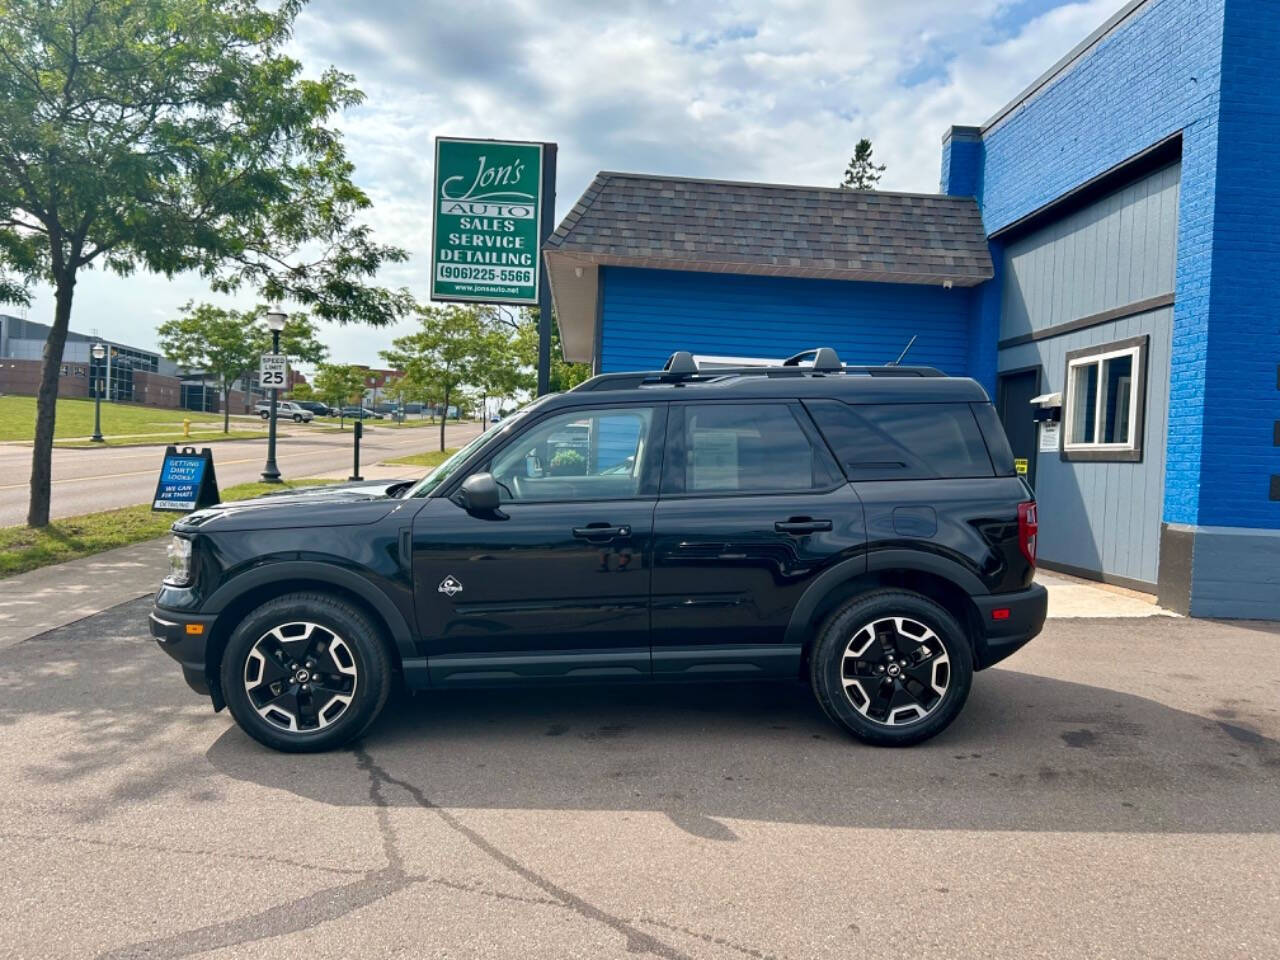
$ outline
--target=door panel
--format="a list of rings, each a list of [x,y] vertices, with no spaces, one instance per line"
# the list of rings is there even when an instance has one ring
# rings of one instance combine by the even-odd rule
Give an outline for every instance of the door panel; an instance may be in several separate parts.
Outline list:
[[[861,504],[848,484],[820,494],[701,498],[661,500],[654,516],[653,629],[654,674],[763,673],[793,675],[798,666],[799,648],[782,643],[792,610],[814,578],[831,564],[858,552],[865,543]],[[812,532],[786,532],[787,523],[802,524],[801,518],[832,523],[829,530],[820,522]]]
[[[652,623],[654,676],[794,675],[799,665],[799,645],[783,643],[792,610],[807,587],[828,566],[860,551],[865,542],[861,505],[799,404],[688,403],[671,405],[661,499],[655,512]]]
[[[649,602],[653,523],[666,415],[665,406],[629,404],[555,411],[532,423],[502,446],[482,469],[492,472],[502,494],[498,510],[473,515],[452,499],[438,497],[414,519],[412,543],[416,611],[433,683],[460,684],[543,678],[649,677]]]
[[[620,673],[648,673],[649,614],[648,608],[654,502],[650,499],[594,503],[515,503],[502,506],[503,520],[475,517],[450,500],[438,499],[415,519],[413,546],[415,598],[421,634],[426,639],[433,682],[453,676],[454,682],[576,675],[606,667],[600,655],[630,651],[627,655],[606,657]]]
[[[999,414],[1015,458],[1026,460],[1028,465],[1026,477],[1028,483],[1034,490],[1037,452],[1038,431],[1030,401],[1039,394],[1040,372],[1038,368],[999,376],[997,393]]]

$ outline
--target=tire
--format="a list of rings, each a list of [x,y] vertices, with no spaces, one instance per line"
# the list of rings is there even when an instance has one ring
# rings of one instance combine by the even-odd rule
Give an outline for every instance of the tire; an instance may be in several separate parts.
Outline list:
[[[295,414],[292,419],[293,419],[295,423],[302,423],[304,418],[299,414]]]
[[[269,420],[269,411],[262,411],[260,414],[262,420]]]
[[[341,598],[321,593],[300,591],[267,602],[250,612],[233,631],[224,653],[220,671],[223,694],[234,719],[246,733],[268,747],[285,752],[316,752],[336,748],[360,736],[381,712],[390,691],[392,664],[378,629],[362,611]]]
[[[885,589],[858,596],[836,610],[821,627],[810,660],[810,681],[817,700],[829,717],[864,743],[880,746],[908,746],[929,739],[948,727],[962,710],[972,685],[973,661],[970,640],[955,618],[934,600],[907,590]]]

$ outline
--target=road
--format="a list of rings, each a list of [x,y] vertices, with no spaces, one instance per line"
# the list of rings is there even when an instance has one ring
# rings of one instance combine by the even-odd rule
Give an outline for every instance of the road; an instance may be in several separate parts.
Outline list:
[[[1280,956],[1280,627],[1165,619],[1052,621],[1041,638],[979,679],[957,724],[929,744],[900,752],[859,747],[825,721],[802,685],[490,691],[401,697],[354,749],[318,756],[279,756],[255,744],[182,684],[176,667],[144,636],[142,600],[0,651],[0,930],[0,956],[136,958],[305,956],[309,958],[787,958],[1227,958]]]
[[[53,457],[52,517],[58,518],[147,502],[154,491],[164,447],[125,447],[96,449],[54,449]],[[352,459],[352,433],[326,433],[318,427],[302,427],[290,424],[284,429],[291,435],[278,441],[277,464],[285,478],[299,478],[351,467]],[[25,523],[32,447],[16,444],[0,444],[0,527]],[[362,464],[438,448],[438,428],[382,429],[371,423],[362,441]],[[258,479],[265,459],[265,439],[211,443],[219,485],[224,487]],[[471,438],[480,428],[479,424],[468,423],[447,426],[446,445],[456,446]],[[419,467],[405,467],[407,477],[423,472]]]

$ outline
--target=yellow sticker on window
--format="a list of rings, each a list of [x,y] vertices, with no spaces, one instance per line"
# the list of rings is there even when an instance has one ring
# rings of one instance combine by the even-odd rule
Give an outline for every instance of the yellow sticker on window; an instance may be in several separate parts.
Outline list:
[[[1015,458],[1015,467],[1016,473],[1020,476],[1025,476],[1028,471],[1028,458]]]

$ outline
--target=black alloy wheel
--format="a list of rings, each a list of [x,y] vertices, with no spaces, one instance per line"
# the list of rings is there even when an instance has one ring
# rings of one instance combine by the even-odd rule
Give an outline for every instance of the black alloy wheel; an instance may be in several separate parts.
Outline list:
[[[970,642],[953,615],[934,601],[911,591],[881,590],[856,598],[839,608],[823,626],[811,657],[811,680],[817,699],[829,716],[864,742],[886,746],[916,744],[944,730],[961,711],[972,683],[973,665]]]
[[[318,593],[295,593],[267,602],[246,616],[233,632],[223,657],[220,674],[223,693],[236,722],[255,739],[275,749],[294,752],[319,751],[339,746],[360,735],[381,711],[390,690],[391,660],[378,629],[360,609],[341,598]]]

